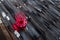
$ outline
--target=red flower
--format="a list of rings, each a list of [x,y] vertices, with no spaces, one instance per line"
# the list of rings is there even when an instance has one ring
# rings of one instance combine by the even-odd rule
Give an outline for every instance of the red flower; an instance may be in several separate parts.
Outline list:
[[[23,12],[20,12],[15,15],[16,22],[13,28],[18,31],[18,30],[23,29],[25,29],[27,24],[27,20],[26,17]]]
[[[20,31],[20,27],[19,29],[16,24],[13,24],[13,29],[17,31]]]

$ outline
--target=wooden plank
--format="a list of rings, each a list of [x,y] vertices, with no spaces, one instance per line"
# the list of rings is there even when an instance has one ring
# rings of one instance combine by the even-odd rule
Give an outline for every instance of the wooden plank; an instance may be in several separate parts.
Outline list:
[[[1,29],[0,30],[0,40],[6,40],[6,39]]]
[[[17,40],[17,39],[14,34],[9,31],[7,27],[5,27],[3,23],[1,21],[2,21],[0,17],[0,29],[2,30],[2,31],[6,39],[7,40]]]
[[[2,29],[3,33],[5,36],[7,40],[10,39],[8,40],[12,40],[8,32],[3,24],[4,23],[0,23],[0,29]],[[1,19],[0,18],[0,20],[1,20]]]

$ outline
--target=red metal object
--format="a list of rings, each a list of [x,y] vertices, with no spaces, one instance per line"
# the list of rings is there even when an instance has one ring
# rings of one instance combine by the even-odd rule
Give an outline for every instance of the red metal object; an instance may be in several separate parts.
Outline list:
[[[22,12],[20,12],[16,14],[15,17],[16,23],[14,24],[13,25],[14,30],[20,31],[21,29],[24,30],[25,29],[27,24],[27,20],[25,14]]]

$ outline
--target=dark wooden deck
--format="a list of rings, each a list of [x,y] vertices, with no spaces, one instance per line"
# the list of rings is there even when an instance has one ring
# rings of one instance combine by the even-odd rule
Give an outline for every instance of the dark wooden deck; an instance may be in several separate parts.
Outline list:
[[[17,40],[14,34],[9,31],[7,27],[5,27],[3,23],[0,23],[0,40]]]

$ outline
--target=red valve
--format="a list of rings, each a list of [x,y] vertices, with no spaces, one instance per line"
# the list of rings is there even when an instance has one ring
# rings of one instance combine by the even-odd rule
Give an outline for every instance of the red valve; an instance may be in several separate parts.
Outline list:
[[[25,16],[23,12],[20,12],[15,15],[16,23],[14,24],[13,25],[14,30],[17,30],[18,31],[22,29],[24,30],[26,28],[27,22],[26,16]]]

